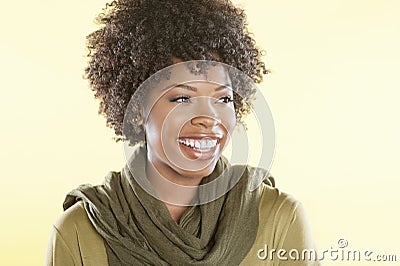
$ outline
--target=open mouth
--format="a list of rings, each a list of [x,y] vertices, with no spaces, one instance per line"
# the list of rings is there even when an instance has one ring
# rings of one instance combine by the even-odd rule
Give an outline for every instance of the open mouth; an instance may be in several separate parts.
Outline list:
[[[181,148],[185,155],[192,159],[210,159],[214,157],[219,149],[220,142],[220,138],[209,138],[211,137],[195,138],[186,137],[182,138],[178,138],[178,142]]]

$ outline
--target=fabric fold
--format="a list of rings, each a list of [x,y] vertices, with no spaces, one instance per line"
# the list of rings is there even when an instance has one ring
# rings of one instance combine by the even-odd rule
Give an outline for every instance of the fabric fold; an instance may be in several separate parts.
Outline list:
[[[173,220],[164,203],[147,192],[139,183],[148,181],[145,175],[146,155],[146,149],[142,147],[137,149],[121,172],[110,172],[101,186],[83,185],[72,191],[67,196],[64,203],[64,209],[68,208],[78,201],[83,201],[85,209],[90,220],[96,230],[104,239],[110,265],[238,265],[248,253],[256,237],[258,226],[258,209],[260,198],[260,189],[250,190],[249,185],[256,179],[262,178],[265,184],[274,185],[273,179],[266,170],[257,169],[246,166],[230,166],[222,156],[219,160],[212,174],[202,179],[202,184],[217,181],[225,174],[228,180],[217,184],[218,190],[226,186],[233,185],[229,191],[216,199],[204,204],[189,207],[178,223]],[[199,198],[216,195],[211,191],[203,191],[200,185],[198,193]]]

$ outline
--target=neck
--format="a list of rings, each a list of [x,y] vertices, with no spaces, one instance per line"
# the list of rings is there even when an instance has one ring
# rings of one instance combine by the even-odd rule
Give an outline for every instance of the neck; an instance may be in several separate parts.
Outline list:
[[[172,169],[164,170],[166,169],[159,169],[152,163],[148,161],[146,165],[146,174],[160,200],[162,200],[167,208],[173,220],[178,222],[183,214],[187,209],[193,199],[197,196],[198,188],[202,179],[203,178],[196,178],[186,177],[181,175]]]
[[[201,183],[202,177],[193,177],[183,176],[167,166],[159,166],[155,165],[148,160],[146,167],[146,174],[149,180],[153,186],[159,198],[163,201],[170,204],[180,206],[185,206],[189,205],[193,198],[197,195],[198,187]]]

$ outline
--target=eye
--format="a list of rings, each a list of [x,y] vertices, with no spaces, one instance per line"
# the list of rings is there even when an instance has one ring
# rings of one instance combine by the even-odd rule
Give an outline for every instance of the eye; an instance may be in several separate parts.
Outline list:
[[[191,102],[190,98],[191,97],[186,95],[182,95],[177,97],[172,98],[169,100],[170,102],[185,103],[189,103]]]
[[[220,100],[219,98],[217,102],[222,103],[223,103],[227,104],[233,102],[233,100],[232,96],[228,95],[223,97],[220,98]]]

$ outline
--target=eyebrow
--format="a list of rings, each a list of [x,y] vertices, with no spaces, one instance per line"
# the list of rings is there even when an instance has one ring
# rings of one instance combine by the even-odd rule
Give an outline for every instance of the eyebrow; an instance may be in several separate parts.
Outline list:
[[[174,84],[173,86],[169,86],[169,88],[176,87],[177,87],[189,90],[197,92],[197,88],[186,84]],[[215,89],[215,91],[219,91],[224,89],[228,89],[232,90],[231,86],[227,84],[223,85],[221,85]]]

